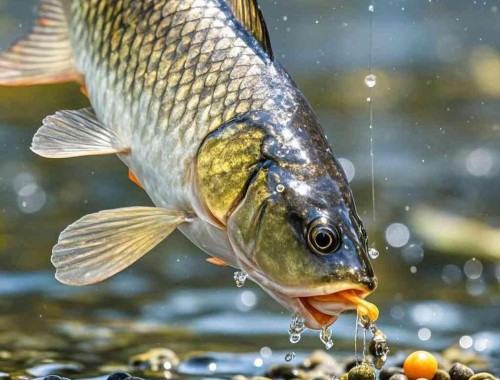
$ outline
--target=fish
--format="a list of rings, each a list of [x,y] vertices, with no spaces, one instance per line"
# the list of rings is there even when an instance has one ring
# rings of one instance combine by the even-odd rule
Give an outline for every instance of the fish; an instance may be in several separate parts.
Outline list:
[[[321,330],[333,324],[341,312],[351,309],[372,320],[378,318],[378,308],[364,299],[375,290],[378,281],[369,259],[367,233],[358,215],[349,183],[311,106],[285,69],[275,58],[263,14],[256,0],[40,0],[37,18],[31,32],[0,55],[0,86],[23,86],[70,82],[78,82],[91,105],[82,110],[63,110],[45,118],[33,138],[31,150],[44,158],[64,158],[98,155],[116,155],[129,168],[129,178],[147,193],[154,205],[119,208],[86,215],[67,227],[60,235],[50,257],[58,280],[67,285],[80,286],[98,283],[129,267],[178,229],[210,257],[208,262],[242,271],[272,297],[312,329]]]

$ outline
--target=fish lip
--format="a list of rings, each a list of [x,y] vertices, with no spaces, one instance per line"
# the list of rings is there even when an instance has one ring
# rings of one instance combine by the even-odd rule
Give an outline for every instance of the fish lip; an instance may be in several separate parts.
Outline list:
[[[325,295],[329,295],[341,292],[347,290],[355,290],[363,299],[374,291],[366,286],[345,281],[341,282],[329,283],[308,289],[289,287],[284,287],[272,281],[263,274],[246,265],[241,265],[248,275],[268,293],[282,305],[296,315],[302,318],[306,327],[315,330],[320,330],[334,323],[342,311],[355,309],[355,305],[349,304],[331,302],[329,306],[329,314],[324,313],[311,304],[311,298]],[[325,323],[320,323],[312,314],[317,313],[324,315]]]
[[[356,285],[347,283],[342,285],[341,289],[330,293],[324,293],[303,297],[297,297],[302,306],[301,315],[304,318],[306,326],[315,329],[326,327],[334,323],[341,312],[348,310],[355,310],[356,306],[352,304],[316,300],[315,297],[326,295],[331,295],[345,291],[352,290],[356,292],[360,298],[364,298],[369,295],[372,291],[366,288]],[[328,307],[319,309],[317,305],[324,305]],[[329,312],[325,312],[326,309]]]

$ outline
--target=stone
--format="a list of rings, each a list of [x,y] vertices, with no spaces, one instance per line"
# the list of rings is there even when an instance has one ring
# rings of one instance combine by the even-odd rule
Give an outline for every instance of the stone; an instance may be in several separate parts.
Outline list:
[[[469,380],[474,374],[473,370],[461,363],[456,363],[450,368],[449,373],[451,380]]]
[[[395,374],[390,377],[389,380],[409,380],[407,376],[403,374],[398,374],[400,373],[396,374]]]
[[[362,364],[356,366],[349,371],[348,376],[348,380],[375,380],[376,377],[375,372],[371,366],[370,365],[366,363],[362,363]]]
[[[439,368],[436,372],[436,373],[432,380],[450,380],[451,378],[448,372],[444,370],[440,369]]]
[[[127,379],[131,377],[131,375],[125,372],[116,372],[109,375],[107,380],[123,380]]]
[[[497,380],[499,379],[489,373],[483,372],[479,373],[478,373],[472,376],[469,380]]]

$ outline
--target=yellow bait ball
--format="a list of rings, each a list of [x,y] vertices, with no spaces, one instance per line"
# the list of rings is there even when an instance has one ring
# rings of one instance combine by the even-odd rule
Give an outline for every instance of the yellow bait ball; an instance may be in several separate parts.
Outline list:
[[[428,352],[424,351],[417,351],[410,354],[406,359],[404,363],[404,373],[409,379],[414,380],[422,378],[432,380],[437,371],[438,365],[436,360],[434,356]]]

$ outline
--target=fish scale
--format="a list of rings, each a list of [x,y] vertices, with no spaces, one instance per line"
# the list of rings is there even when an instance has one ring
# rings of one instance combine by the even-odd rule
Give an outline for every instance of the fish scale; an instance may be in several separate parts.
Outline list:
[[[169,160],[181,163],[183,167],[177,169],[169,168],[159,177],[161,182],[156,184],[147,179],[144,184],[154,201],[166,199],[164,192],[155,190],[165,188],[170,190],[181,185],[186,191],[186,168],[190,165],[198,147],[206,135],[237,115],[253,110],[267,110],[275,105],[271,92],[274,70],[261,54],[256,54],[255,47],[249,46],[236,31],[230,14],[217,1],[115,1],[99,0],[89,5],[88,1],[73,0],[70,10],[71,23],[87,25],[72,36],[74,44],[80,47],[75,50],[77,64],[86,75],[86,81],[96,113],[101,120],[119,133],[130,136],[132,141],[132,155],[124,159],[140,178],[153,178],[151,171],[158,171],[157,162],[164,162],[165,148],[169,151]],[[160,205],[172,207],[177,201],[187,204],[189,191],[175,201],[171,196],[167,205],[163,200]],[[152,149],[144,150],[134,147],[147,144]],[[106,32],[103,25],[112,25]],[[108,93],[117,94],[109,98]]]
[[[51,257],[59,281],[71,285],[85,285],[102,281],[133,264],[177,228],[213,258],[212,263],[235,267],[304,321],[305,326],[326,331],[340,313],[356,304],[362,312],[369,312],[368,302],[362,301],[378,284],[368,258],[367,237],[357,213],[347,179],[333,153],[311,107],[286,72],[274,59],[266,26],[256,0],[42,0],[36,26],[29,35],[8,51],[0,54],[0,85],[23,85],[75,81],[85,84],[92,108],[62,111],[47,117],[33,138],[32,150],[43,157],[58,158],[115,153],[129,168],[129,178],[147,192],[156,207],[126,207],[87,215],[67,227],[60,235]],[[41,62],[35,62],[33,56],[45,57]]]

